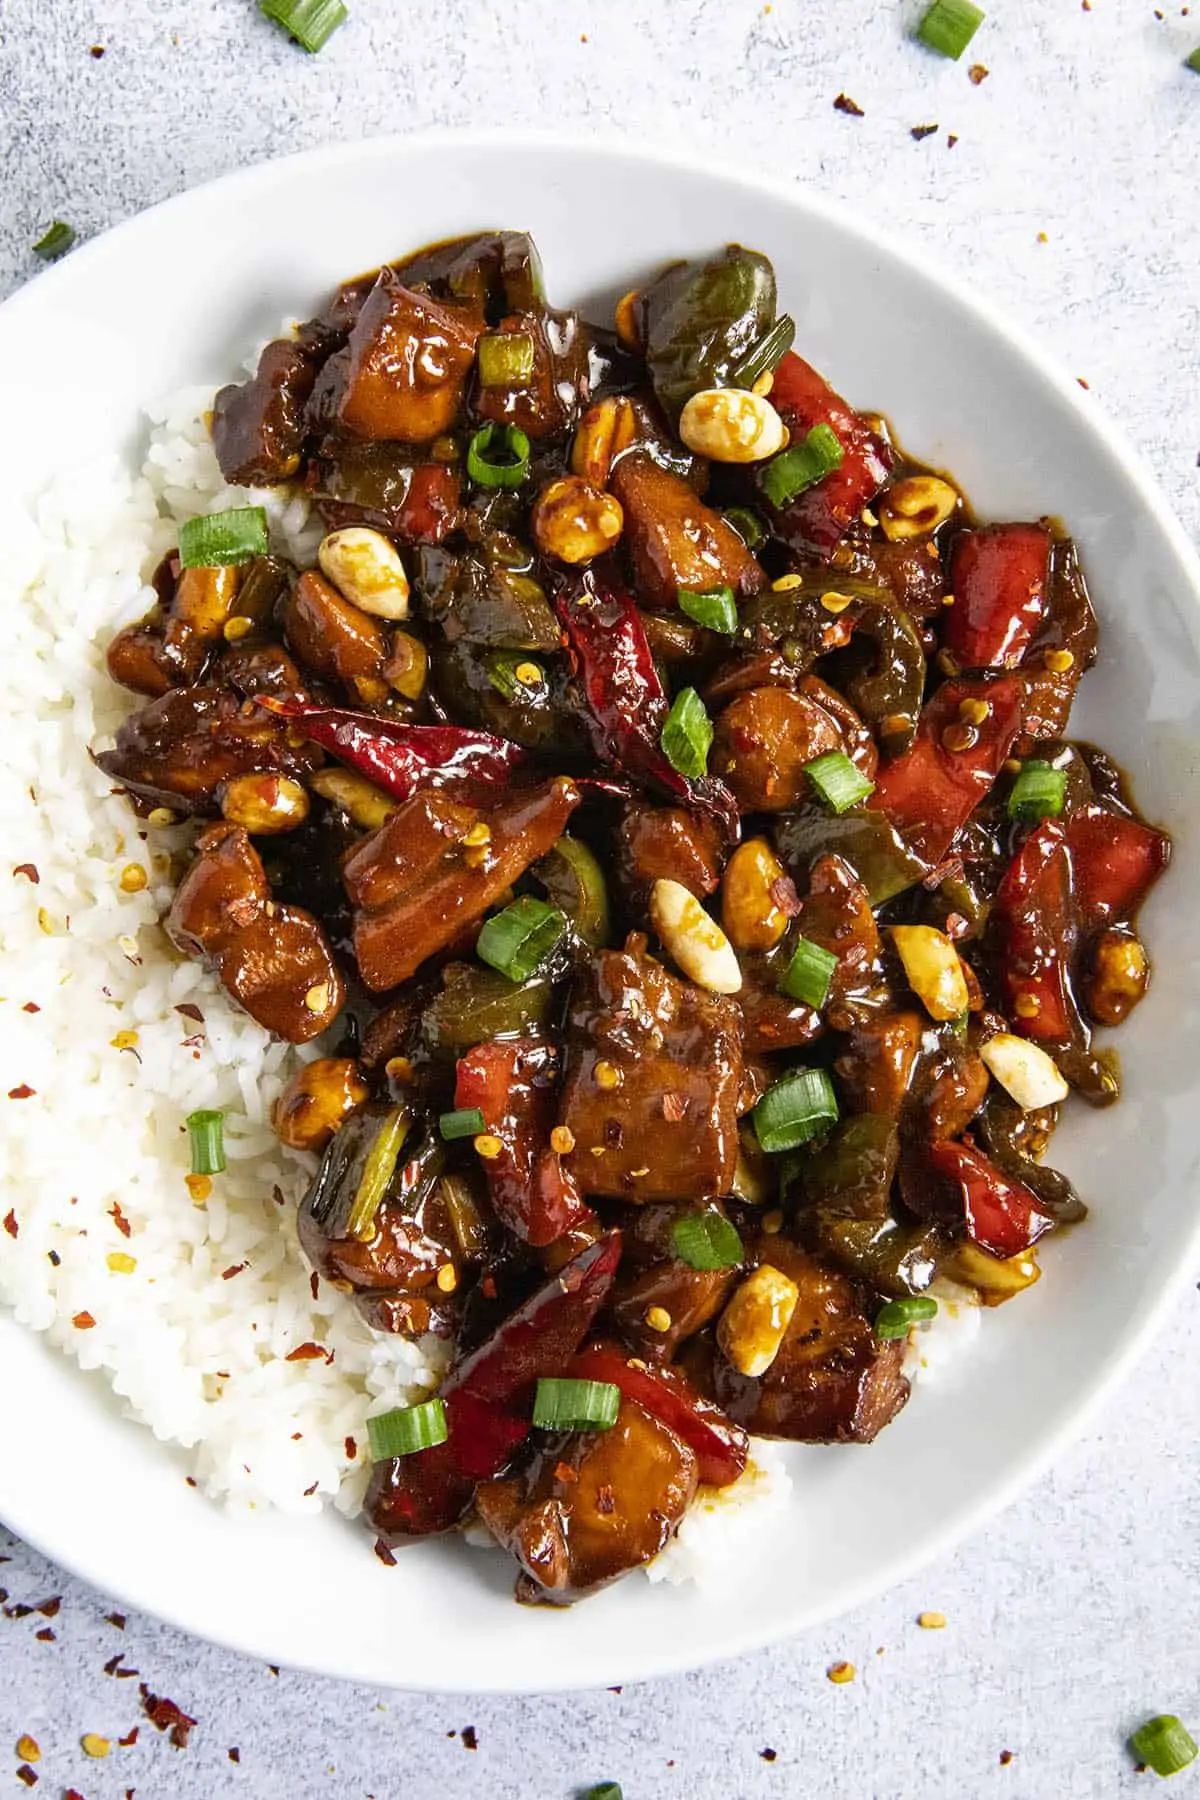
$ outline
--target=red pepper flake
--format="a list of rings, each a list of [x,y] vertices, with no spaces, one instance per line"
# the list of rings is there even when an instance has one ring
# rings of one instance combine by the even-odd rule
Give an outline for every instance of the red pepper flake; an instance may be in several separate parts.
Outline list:
[[[579,1478],[578,1474],[574,1467],[564,1461],[560,1461],[555,1467],[555,1478],[561,1482],[568,1484],[574,1484],[578,1482]]]
[[[31,884],[36,885],[40,883],[40,875],[36,865],[32,863],[24,863],[14,867],[13,872],[14,878],[19,875],[27,878]]]
[[[478,1746],[477,1729],[472,1725],[462,1728],[461,1739],[464,1747],[472,1751],[476,1750]]]
[[[31,1001],[23,1004],[22,1011],[31,1014],[38,1014],[41,1010],[40,1005]]]
[[[45,1627],[35,1633],[35,1636],[38,1641],[51,1643],[56,1641],[56,1634],[51,1627]]]
[[[47,1252],[47,1257],[53,1267],[58,1268],[61,1264],[62,1258],[56,1250],[52,1249]]]
[[[375,1553],[378,1558],[385,1566],[392,1567],[396,1566],[396,1558],[392,1551],[381,1538],[377,1538],[374,1547]]]
[[[185,1479],[187,1485],[192,1488],[195,1489],[198,1485],[195,1479],[188,1475]]]
[[[57,1616],[61,1608],[61,1596],[54,1596],[36,1605],[36,1610],[47,1618],[53,1618]]]
[[[18,1779],[28,1787],[32,1788],[38,1781],[38,1777],[35,1771],[27,1764],[23,1763],[17,1767],[15,1772]]]
[[[801,911],[801,903],[794,883],[788,875],[780,875],[773,880],[769,889],[770,898],[776,908],[790,918],[798,916]]]
[[[84,1798],[75,1788],[70,1788],[65,1791],[64,1800],[84,1800]]]
[[[232,1763],[236,1764],[240,1763],[240,1750],[237,1746],[228,1748],[227,1753],[228,1758]]]
[[[864,117],[864,110],[850,97],[844,93],[839,93],[833,103],[834,109],[853,117]]]
[[[612,1486],[608,1484],[603,1484],[597,1489],[596,1506],[596,1511],[602,1515],[611,1515],[615,1509],[615,1495]]]
[[[979,62],[970,66],[968,70],[969,78],[973,85],[979,86],[989,75],[989,69]]]
[[[958,135],[947,133],[947,148],[954,148],[957,144],[959,140]]]
[[[96,60],[102,59],[106,53],[106,47],[101,45],[93,45],[90,50],[89,54]]]
[[[4,1612],[6,1618],[13,1619],[22,1619],[29,1616],[34,1610],[33,1606],[25,1603],[16,1603],[10,1607],[5,1607]]]
[[[357,1456],[357,1445],[354,1436],[347,1435],[344,1441],[344,1449],[346,1457],[348,1461],[354,1461]]]
[[[131,1237],[131,1227],[123,1212],[119,1202],[115,1202],[109,1210],[109,1215],[112,1219],[118,1231],[126,1238]]]
[[[155,1696],[143,1682],[140,1687],[143,1708],[148,1719],[160,1731],[169,1731],[171,1741],[176,1748],[183,1749],[187,1747],[190,1732],[197,1722],[168,1698]]]
[[[11,1208],[3,1220],[3,1229],[15,1240],[19,1235],[19,1226],[14,1212]]]
[[[1000,1752],[999,1757],[1000,1766],[1005,1767],[1009,1765],[1014,1759],[1014,1753],[1006,1749]]]
[[[759,1752],[760,1758],[769,1763],[776,1762],[778,1753],[775,1749],[768,1747],[763,1749]]]
[[[314,1481],[310,1486],[303,1491],[303,1497],[310,1497],[315,1494],[319,1485],[319,1481]]]
[[[683,1119],[686,1113],[687,1103],[682,1095],[673,1091],[669,1091],[663,1094],[661,1102],[662,1113],[665,1121],[673,1123],[678,1122]]]
[[[127,1616],[118,1612],[114,1612],[105,1616],[107,1622],[122,1631],[126,1628]]]
[[[248,1265],[245,1261],[232,1265],[222,1272],[222,1280],[227,1281],[233,1278],[245,1270]]]
[[[1090,391],[1090,384],[1085,378],[1076,377],[1077,383],[1084,390]],[[1198,459],[1198,463],[1200,463],[1200,459]]]
[[[123,1667],[116,1669],[116,1679],[130,1679],[138,1677],[140,1673],[138,1669],[131,1667],[128,1668]]]
[[[273,1676],[278,1677],[280,1673],[279,1665],[267,1665],[269,1671]]]
[[[484,1297],[490,1300],[496,1298],[497,1290],[494,1278],[490,1275],[485,1275],[481,1281],[480,1286]]]
[[[944,924],[945,935],[954,940],[962,937],[968,931],[968,922],[964,915],[956,912],[952,912],[947,915]]]
[[[312,1299],[316,1302],[319,1298],[319,1276],[317,1270],[310,1271],[310,1288]]]
[[[174,1009],[177,1013],[193,1022],[203,1024],[204,1016],[200,1008],[192,1003],[181,1003],[176,1005]]]
[[[619,1685],[617,1686],[611,1686],[606,1690],[611,1693],[619,1695],[623,1694],[623,1687]]]
[[[94,1328],[96,1323],[94,1318],[88,1311],[82,1311],[73,1316],[72,1323],[75,1328],[81,1330]]]
[[[938,131],[939,127],[937,123],[931,123],[910,128],[910,135],[915,140],[920,141]]]
[[[130,1730],[128,1734],[117,1739],[119,1746],[124,1747],[131,1747],[137,1743],[139,1737],[140,1729],[136,1724]]]
[[[116,1653],[103,1667],[103,1672],[110,1677],[115,1675],[119,1666],[123,1660],[123,1653]]]
[[[36,1091],[26,1083],[23,1083],[8,1092],[8,1098],[14,1100],[30,1098],[35,1097]]]
[[[309,1341],[298,1346],[288,1353],[285,1359],[288,1363],[314,1360],[324,1357],[327,1362],[331,1364],[334,1359],[334,1352],[319,1344]]]

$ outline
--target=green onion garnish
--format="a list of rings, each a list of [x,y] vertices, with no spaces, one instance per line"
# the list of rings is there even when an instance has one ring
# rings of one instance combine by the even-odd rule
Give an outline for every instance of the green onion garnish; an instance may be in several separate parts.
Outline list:
[[[616,1384],[589,1380],[543,1377],[538,1380],[533,1412],[533,1425],[546,1429],[563,1430],[608,1429],[616,1422],[621,1401],[621,1390]]]
[[[930,1296],[911,1296],[887,1302],[876,1317],[874,1327],[876,1336],[883,1341],[907,1337],[910,1326],[932,1319],[938,1312],[938,1302]]]
[[[721,516],[742,539],[747,548],[753,551],[762,543],[766,535],[765,527],[754,512],[747,508],[733,507],[726,510]]]
[[[839,1119],[839,1110],[831,1079],[824,1069],[805,1068],[794,1071],[774,1084],[756,1105],[752,1115],[755,1132],[762,1150],[772,1153],[793,1149],[821,1134]]]
[[[348,13],[341,0],[259,0],[260,10],[280,26],[309,53],[319,52],[335,31],[347,21]]]
[[[534,370],[535,346],[530,333],[522,332],[485,333],[478,340],[476,349],[479,380],[483,387],[523,386],[529,382]]]
[[[685,777],[698,778],[706,774],[708,754],[713,738],[713,727],[703,703],[695,689],[688,687],[678,694],[662,727],[661,738],[662,747],[671,765]]]
[[[413,1454],[445,1442],[450,1434],[443,1401],[435,1397],[429,1400],[369,1417],[366,1422],[372,1459],[376,1462]]]
[[[261,507],[245,507],[190,519],[179,528],[179,554],[182,568],[209,567],[240,564],[268,552],[268,531],[265,510]]]
[[[1165,1777],[1178,1772],[1195,1760],[1199,1750],[1196,1742],[1178,1718],[1172,1715],[1160,1715],[1150,1720],[1131,1736],[1130,1743],[1133,1750],[1157,1775]]]
[[[672,1241],[676,1256],[696,1270],[708,1271],[734,1267],[742,1261],[744,1252],[741,1238],[732,1223],[717,1212],[711,1211],[684,1215],[673,1223],[671,1231]]]
[[[1014,782],[1007,801],[1008,816],[1011,820],[1036,823],[1047,817],[1056,816],[1062,812],[1065,801],[1067,775],[1065,769],[1057,769],[1045,760],[1032,759],[1025,762]]]
[[[210,1175],[224,1171],[226,1166],[223,1138],[223,1112],[216,1110],[197,1110],[187,1116],[185,1123],[189,1134],[191,1154],[191,1174],[196,1175]]]
[[[583,1796],[583,1800],[624,1800],[620,1784],[613,1782],[603,1782],[588,1790]]]
[[[45,261],[55,261],[71,249],[76,240],[76,232],[72,226],[62,221],[55,221],[46,232],[32,247],[34,254]]]
[[[791,316],[784,314],[779,317],[771,328],[751,349],[746,356],[730,373],[730,385],[741,388],[751,388],[756,380],[765,372],[774,370],[791,347],[795,336],[795,323]]]
[[[1197,73],[1200,73],[1200,47],[1197,47],[1185,60],[1184,66]]]
[[[684,613],[706,628],[730,636],[736,633],[739,621],[732,588],[724,586],[708,590],[698,591],[679,589],[676,594],[679,606]]]
[[[831,812],[840,815],[848,811],[873,792],[875,784],[865,777],[847,755],[839,751],[824,754],[805,766],[805,771],[818,797]]]
[[[476,952],[479,958],[515,982],[524,982],[533,975],[558,943],[566,928],[566,919],[561,911],[532,896],[523,896],[485,921],[476,943]]]
[[[481,487],[500,489],[516,489],[525,480],[529,472],[530,442],[526,434],[517,427],[489,423],[476,432],[469,442],[467,456],[467,468],[470,479]]]
[[[773,505],[784,508],[800,493],[840,467],[843,454],[842,445],[828,423],[820,423],[809,431],[803,442],[782,451],[765,465],[760,480],[761,488]]]
[[[838,956],[802,936],[798,939],[787,969],[779,984],[781,991],[808,1006],[817,1009],[824,1005],[834,973],[838,964]]]
[[[946,57],[958,61],[986,16],[971,0],[934,0],[916,28],[916,37],[928,47]]]
[[[506,700],[518,703],[528,700],[545,686],[545,672],[542,666],[523,652],[503,651],[489,657],[486,664],[488,681]]]
[[[487,1130],[482,1112],[477,1108],[451,1110],[440,1115],[438,1123],[440,1135],[444,1141],[453,1141],[459,1139],[478,1136]]]
[[[368,1242],[374,1230],[375,1216],[391,1182],[410,1125],[410,1116],[407,1107],[395,1107],[384,1118],[364,1163],[361,1177],[349,1214],[346,1227],[347,1235]]]

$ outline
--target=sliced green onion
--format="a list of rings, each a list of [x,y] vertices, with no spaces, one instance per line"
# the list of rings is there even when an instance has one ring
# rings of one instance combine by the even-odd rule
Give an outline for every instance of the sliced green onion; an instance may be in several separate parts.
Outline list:
[[[968,1033],[970,1017],[969,1011],[965,1011],[949,1021],[949,1029],[953,1035],[961,1039],[965,1039]]]
[[[196,1175],[210,1175],[224,1171],[226,1166],[223,1138],[223,1112],[218,1110],[197,1110],[187,1116],[185,1123],[189,1134],[191,1155],[191,1174]]]
[[[932,1319],[938,1313],[938,1302],[930,1296],[911,1296],[887,1302],[876,1317],[874,1327],[876,1336],[882,1340],[900,1339],[906,1337],[911,1326]]]
[[[55,261],[71,249],[76,240],[76,233],[73,227],[64,221],[55,221],[40,239],[32,245],[33,253],[44,261]]]
[[[583,1796],[583,1800],[624,1800],[620,1784],[613,1782],[603,1782],[588,1790]]]
[[[791,960],[779,985],[782,992],[810,1007],[818,1009],[824,1005],[834,973],[838,964],[838,957],[814,942],[802,936],[797,941]]]
[[[785,313],[779,317],[771,328],[751,349],[746,356],[732,371],[729,379],[730,385],[741,388],[750,388],[761,375],[776,368],[793,343],[796,329],[794,319]]]
[[[532,896],[523,896],[487,920],[481,930],[476,943],[476,952],[479,958],[515,982],[524,982],[532,976],[557,944],[566,929],[566,919],[561,911]]]
[[[464,1138],[472,1138],[486,1131],[486,1124],[481,1110],[477,1108],[449,1110],[439,1116],[439,1132],[444,1141],[452,1141]]]
[[[529,700],[531,695],[539,693],[546,683],[545,669],[523,652],[504,651],[495,653],[488,658],[486,666],[489,683],[507,700],[518,703]]]
[[[479,383],[485,387],[523,386],[529,382],[534,370],[535,347],[531,334],[523,332],[484,333],[478,340],[476,348]]]
[[[617,1420],[621,1399],[621,1391],[617,1384],[577,1379],[543,1377],[538,1380],[533,1412],[533,1424],[544,1429],[564,1430],[609,1429]]]
[[[839,1119],[839,1110],[831,1079],[824,1069],[805,1068],[794,1071],[774,1084],[759,1101],[752,1114],[755,1132],[762,1150],[772,1153],[793,1149],[820,1135]]]
[[[410,1116],[407,1107],[397,1107],[392,1109],[384,1119],[364,1163],[359,1185],[349,1212],[346,1229],[347,1235],[367,1242],[373,1233],[375,1216],[391,1182],[410,1125]]]
[[[209,567],[240,564],[267,553],[269,547],[266,513],[262,507],[233,508],[216,514],[198,516],[184,522],[179,531],[179,555],[182,568]]]
[[[376,1462],[417,1453],[445,1442],[450,1434],[444,1404],[440,1398],[435,1397],[429,1400],[368,1417],[367,1428],[372,1459]]]
[[[1200,47],[1197,47],[1185,60],[1184,66],[1197,73],[1200,73]]]
[[[789,504],[797,495],[840,467],[843,455],[842,445],[829,424],[820,423],[809,431],[803,442],[780,452],[765,465],[760,480],[761,488],[773,505],[783,507]]]
[[[691,778],[698,778],[706,774],[708,754],[713,738],[713,727],[703,703],[695,690],[689,687],[682,690],[677,696],[662,727],[661,742],[663,750],[671,764],[679,773]]]
[[[731,1222],[715,1211],[686,1214],[674,1222],[671,1231],[672,1241],[676,1256],[696,1270],[708,1271],[734,1267],[742,1261],[744,1253],[742,1240]]]
[[[946,57],[956,60],[960,58],[986,16],[971,0],[933,0],[917,27],[915,36],[928,47]]]
[[[1013,820],[1036,823],[1044,818],[1061,814],[1065,801],[1067,776],[1065,769],[1057,769],[1045,760],[1032,759],[1025,762],[1011,789],[1007,803],[1008,817]]]
[[[1131,1736],[1130,1743],[1133,1750],[1157,1775],[1165,1777],[1180,1771],[1194,1761],[1198,1753],[1197,1743],[1178,1718],[1172,1715],[1160,1715],[1150,1720]]]
[[[805,771],[818,797],[829,810],[838,815],[844,814],[874,791],[874,783],[865,777],[845,753],[835,751],[826,753],[805,765]]]
[[[729,586],[700,591],[681,589],[677,591],[678,604],[684,613],[706,628],[731,636],[737,632],[739,621],[733,591]]]
[[[517,489],[529,474],[530,442],[526,434],[517,427],[489,423],[476,432],[469,442],[467,456],[468,475],[473,482],[486,488]]]
[[[724,519],[741,538],[745,545],[752,551],[763,542],[766,535],[765,527],[755,513],[747,508],[733,507],[726,510],[722,515]]]
[[[347,21],[348,13],[341,0],[259,0],[260,10],[280,26],[310,54],[320,51],[335,31]]]

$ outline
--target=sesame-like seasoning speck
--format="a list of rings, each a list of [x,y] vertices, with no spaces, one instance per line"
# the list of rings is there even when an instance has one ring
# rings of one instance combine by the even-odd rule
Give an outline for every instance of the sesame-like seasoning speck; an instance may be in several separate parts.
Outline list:
[[[944,1614],[937,1611],[923,1611],[917,1615],[917,1626],[927,1630],[937,1630],[944,1629],[947,1622]]]
[[[854,1665],[847,1661],[837,1661],[829,1666],[826,1672],[829,1681],[839,1685],[851,1682],[855,1679],[856,1671]]]

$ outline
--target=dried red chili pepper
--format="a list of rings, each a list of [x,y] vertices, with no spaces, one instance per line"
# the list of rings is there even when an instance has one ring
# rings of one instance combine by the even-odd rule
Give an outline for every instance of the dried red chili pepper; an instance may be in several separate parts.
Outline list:
[[[488,733],[448,726],[422,726],[346,709],[261,696],[258,703],[274,714],[289,719],[304,736],[362,774],[395,799],[405,801],[421,786],[448,788],[465,800],[479,800],[512,787],[514,777],[531,762],[528,753],[516,744]]]
[[[770,400],[790,430],[793,443],[800,442],[815,426],[824,423],[832,427],[842,447],[841,466],[798,495],[791,503],[773,514],[772,531],[782,542],[806,556],[826,561],[850,526],[878,492],[893,465],[891,448],[830,386],[818,372],[793,352],[786,354],[775,371]]]
[[[550,1244],[588,1216],[588,1208],[566,1163],[548,1145],[555,1118],[554,1051],[544,1040],[528,1037],[504,1042],[495,1040],[477,1045],[458,1061],[454,1107],[481,1111],[485,1130],[504,1146],[499,1154],[484,1163],[492,1205],[501,1222],[518,1237],[538,1248]]]

